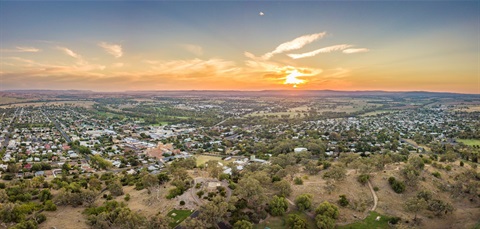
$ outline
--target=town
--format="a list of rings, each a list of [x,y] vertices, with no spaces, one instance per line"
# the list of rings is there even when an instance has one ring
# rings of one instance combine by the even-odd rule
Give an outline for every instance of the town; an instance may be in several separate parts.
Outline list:
[[[81,222],[76,228],[140,228],[211,228],[357,228],[359,222],[371,220],[382,228],[389,226],[415,226],[439,228],[446,224],[472,226],[479,225],[480,177],[478,163],[480,156],[480,101],[477,95],[413,93],[354,93],[330,92],[287,94],[275,91],[250,93],[234,92],[163,92],[108,93],[47,91],[40,92],[21,91],[2,93],[0,133],[1,153],[0,171],[2,179],[0,194],[2,226],[9,227],[17,223],[17,228],[63,228],[73,217]],[[106,220],[107,215],[117,211],[126,211],[115,218]],[[410,205],[397,204],[403,199],[408,199]]]

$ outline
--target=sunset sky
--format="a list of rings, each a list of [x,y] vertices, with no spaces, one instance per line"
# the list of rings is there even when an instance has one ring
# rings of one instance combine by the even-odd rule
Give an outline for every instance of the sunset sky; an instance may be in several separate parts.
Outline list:
[[[472,93],[480,94],[480,1],[474,1],[290,1],[286,2],[268,1],[98,1],[0,1],[0,90],[19,89],[76,89],[101,91],[150,90],[243,90],[296,89],[370,90],[405,91],[415,90]]]

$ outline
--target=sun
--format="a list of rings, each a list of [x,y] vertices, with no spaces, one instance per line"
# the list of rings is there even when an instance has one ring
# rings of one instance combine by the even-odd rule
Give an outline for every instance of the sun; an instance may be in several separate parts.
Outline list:
[[[286,76],[284,84],[293,84],[293,87],[296,88],[298,84],[302,84],[306,82],[305,80],[299,79],[296,77],[302,76],[304,75],[296,70],[293,70],[290,74]]]

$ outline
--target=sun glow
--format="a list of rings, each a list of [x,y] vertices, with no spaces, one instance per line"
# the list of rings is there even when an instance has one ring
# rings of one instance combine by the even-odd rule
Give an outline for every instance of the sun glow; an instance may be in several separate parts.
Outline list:
[[[284,84],[293,84],[293,87],[296,88],[298,84],[302,84],[306,82],[305,80],[299,79],[296,77],[302,76],[304,75],[296,70],[293,70],[290,74],[286,76]]]

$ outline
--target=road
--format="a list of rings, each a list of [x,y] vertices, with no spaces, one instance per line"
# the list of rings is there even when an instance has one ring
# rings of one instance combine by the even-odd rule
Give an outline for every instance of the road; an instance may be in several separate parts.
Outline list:
[[[71,139],[69,137],[64,131],[57,119],[56,119],[52,122],[54,122],[55,126],[57,129],[62,135],[69,144],[71,141]]]

